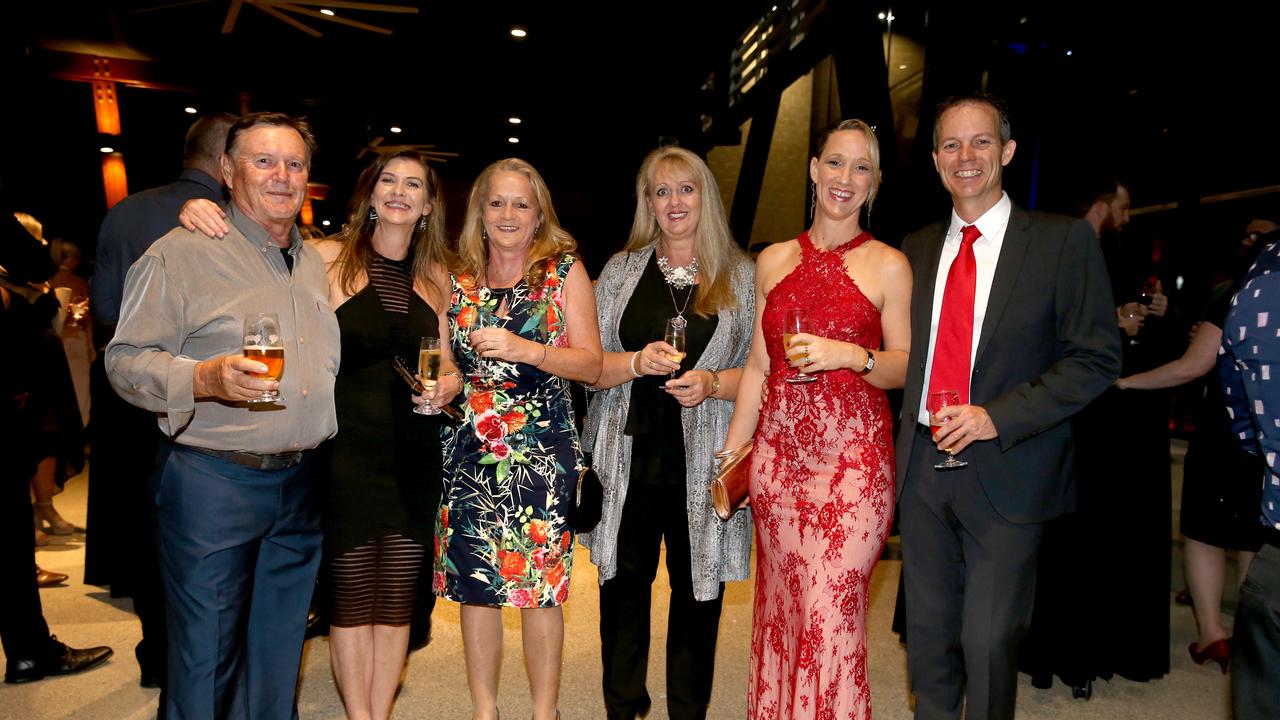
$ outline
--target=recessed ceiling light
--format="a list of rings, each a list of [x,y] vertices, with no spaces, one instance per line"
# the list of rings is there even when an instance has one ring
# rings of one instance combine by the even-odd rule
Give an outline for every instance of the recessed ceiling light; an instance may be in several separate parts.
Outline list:
[[[524,38],[527,36],[527,32],[523,27],[516,26],[511,29],[510,33],[513,37],[520,38]]]
[[[1066,53],[1067,56],[1071,56],[1073,55],[1073,51],[1071,50],[1067,50]]]
[[[909,65],[904,64],[900,64],[897,69],[903,70],[907,69]]]
[[[335,11],[328,9],[321,9],[319,12],[324,15],[329,16],[335,16]]]
[[[880,12],[879,14],[878,12],[878,19],[882,21],[886,19],[886,15],[884,12]]]
[[[330,221],[326,219],[321,221],[321,225],[325,227],[329,227],[331,225],[331,221]]]
[[[777,5],[773,5],[771,9],[771,12],[775,12],[778,10],[778,6]]]
[[[114,149],[111,147],[105,146],[100,148],[100,152],[107,154],[113,153]]]
[[[188,114],[197,114],[198,110],[194,107],[188,106],[184,108],[184,112]]]
[[[522,123],[522,119],[518,117],[508,117],[508,122],[511,124],[517,125]]]
[[[514,144],[519,143],[520,141],[518,137],[509,137],[507,142]]]
[[[389,128],[391,133],[400,133],[402,132],[402,128],[398,126],[392,126]]]

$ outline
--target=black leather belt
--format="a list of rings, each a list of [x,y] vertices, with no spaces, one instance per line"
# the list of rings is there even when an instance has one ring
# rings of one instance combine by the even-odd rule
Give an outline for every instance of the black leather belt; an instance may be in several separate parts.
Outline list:
[[[222,451],[192,446],[182,445],[185,449],[250,468],[266,471],[287,469],[303,462],[312,451],[304,451],[264,454],[239,451]]]

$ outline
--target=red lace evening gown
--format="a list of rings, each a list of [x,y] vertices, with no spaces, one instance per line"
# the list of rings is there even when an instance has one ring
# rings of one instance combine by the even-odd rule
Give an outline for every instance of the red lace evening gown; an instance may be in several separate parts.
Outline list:
[[[871,718],[865,635],[869,580],[885,541],[892,515],[894,494],[891,416],[885,393],[849,370],[821,372],[817,381],[805,384],[786,383],[797,371],[787,365],[782,342],[783,311],[792,307],[806,308],[815,335],[878,349],[882,337],[879,311],[847,275],[843,255],[872,237],[867,232],[828,252],[815,247],[805,232],[798,237],[802,262],[767,295],[762,324],[771,368],[755,441],[750,494],[758,546],[752,639],[749,718]]]

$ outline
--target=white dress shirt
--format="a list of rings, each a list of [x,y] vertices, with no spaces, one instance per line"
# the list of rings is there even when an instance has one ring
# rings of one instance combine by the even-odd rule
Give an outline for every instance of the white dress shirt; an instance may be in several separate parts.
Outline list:
[[[973,244],[976,266],[976,281],[974,303],[974,316],[970,363],[971,373],[978,346],[989,297],[1012,207],[1008,194],[1003,192],[1001,199],[974,222],[982,234]],[[919,401],[919,423],[929,425],[929,416],[926,407],[938,326],[948,274],[952,263],[957,256],[961,245],[962,228],[969,224],[962,220],[953,208],[950,226],[945,237],[936,275],[930,326],[928,352],[926,357],[924,390]]]

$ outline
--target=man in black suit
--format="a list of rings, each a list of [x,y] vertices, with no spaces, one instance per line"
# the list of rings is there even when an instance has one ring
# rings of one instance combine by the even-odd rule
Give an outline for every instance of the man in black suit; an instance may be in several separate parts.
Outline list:
[[[934,164],[953,201],[952,217],[908,235],[902,247],[913,267],[912,342],[905,386],[902,425],[896,444],[899,515],[903,549],[910,676],[918,718],[961,718],[968,692],[968,720],[1013,718],[1016,692],[1016,645],[1030,618],[1035,580],[1035,559],[1044,521],[1072,510],[1075,503],[1071,417],[1117,378],[1121,360],[1113,302],[1103,258],[1093,231],[1085,221],[1026,211],[1011,204],[1000,177],[1016,151],[1003,103],[986,94],[949,99],[939,107],[934,133]],[[931,439],[928,393],[946,389],[958,394],[960,403],[933,413],[939,433]],[[960,469],[934,469],[949,453],[968,464]]]

